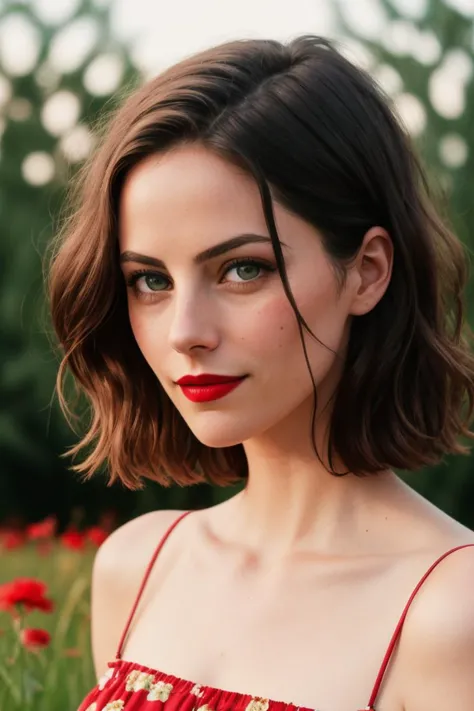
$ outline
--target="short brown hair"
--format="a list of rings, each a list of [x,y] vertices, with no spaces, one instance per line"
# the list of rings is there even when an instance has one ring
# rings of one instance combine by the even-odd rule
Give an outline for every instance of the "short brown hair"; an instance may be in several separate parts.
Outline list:
[[[150,154],[163,152],[178,144],[196,141],[245,169],[257,182],[282,282],[300,326],[311,333],[299,313],[290,289],[273,216],[271,195],[317,229],[342,287],[348,263],[356,256],[366,231],[375,224],[386,228],[394,244],[393,272],[385,295],[368,314],[353,319],[344,370],[334,400],[328,449],[330,466],[333,447],[352,473],[371,473],[390,467],[412,470],[438,463],[444,454],[471,452],[457,441],[459,436],[474,437],[468,428],[474,409],[474,358],[469,341],[473,335],[464,319],[464,290],[469,273],[464,247],[435,213],[422,169],[407,135],[378,86],[325,39],[305,34],[285,44],[272,40],[253,39],[228,42],[187,58],[132,92],[107,125],[98,148],[81,172],[75,188],[75,208],[53,245],[49,275],[50,305],[54,327],[64,353],[56,381],[60,404],[70,423],[73,416],[65,398],[64,381],[68,368],[90,404],[91,420],[85,436],[65,454],[75,455],[84,447],[91,449],[85,460],[71,468],[89,478],[103,463],[108,463],[111,483],[118,478],[131,489],[142,488],[145,477],[165,485],[187,485],[205,481],[225,486],[248,476],[247,461],[241,444],[217,450],[199,443],[163,389],[137,346],[129,323],[125,287],[119,267],[117,230],[120,190],[130,169]]]

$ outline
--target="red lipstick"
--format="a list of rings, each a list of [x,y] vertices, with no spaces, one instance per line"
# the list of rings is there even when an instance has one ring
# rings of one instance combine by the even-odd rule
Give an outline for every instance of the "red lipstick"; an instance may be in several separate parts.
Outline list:
[[[247,376],[230,376],[211,374],[201,374],[196,376],[188,375],[184,376],[176,382],[181,388],[184,395],[190,400],[194,402],[203,402],[212,401],[223,397],[236,388]]]

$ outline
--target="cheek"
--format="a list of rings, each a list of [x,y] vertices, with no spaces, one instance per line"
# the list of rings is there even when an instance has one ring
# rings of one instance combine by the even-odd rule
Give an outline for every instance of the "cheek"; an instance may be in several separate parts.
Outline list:
[[[340,351],[344,337],[347,314],[343,303],[338,301],[331,282],[327,284],[324,278],[317,280],[313,278],[310,286],[302,280],[298,286],[293,286],[292,291],[299,313],[315,337],[301,326],[301,335],[297,317],[285,294],[277,297],[255,310],[252,326],[253,341],[257,344],[257,353],[268,359],[269,365],[277,357],[279,366],[284,363],[285,370],[300,368],[306,373],[307,365],[301,340],[303,336],[310,362],[318,379],[330,368],[336,357],[332,351]]]
[[[290,347],[294,349],[299,342],[299,331],[296,316],[286,296],[282,295],[271,299],[266,303],[260,305],[253,310],[252,317],[248,319],[245,331],[241,337],[243,341],[252,342],[259,353],[267,351],[272,355]]]
[[[138,314],[139,313],[132,308],[129,308],[129,319],[132,331],[138,343],[142,340],[144,335],[146,331],[145,324],[144,320],[139,318]]]
[[[132,331],[139,348],[147,361],[151,366],[151,355],[158,353],[160,346],[165,341],[158,337],[157,325],[155,320],[146,317],[146,310],[129,308],[129,319]],[[153,360],[161,361],[155,357]]]

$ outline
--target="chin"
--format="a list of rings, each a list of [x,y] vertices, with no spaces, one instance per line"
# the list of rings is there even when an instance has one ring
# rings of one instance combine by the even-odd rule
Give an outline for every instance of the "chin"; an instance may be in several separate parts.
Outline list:
[[[194,430],[192,430],[196,438],[204,445],[211,448],[225,448],[234,446],[242,443],[244,439],[237,436],[235,433],[227,432],[218,433],[214,432],[201,432]]]
[[[223,422],[222,413],[213,413],[215,417],[208,417],[188,418],[186,421],[188,426],[198,440],[204,445],[211,448],[223,448],[235,446],[252,437],[255,433],[255,429],[250,426],[248,419],[240,417],[238,422],[235,418],[227,418],[227,422]],[[242,421],[247,423],[243,426]],[[206,418],[206,422],[202,421]],[[209,415],[212,413],[205,413]]]

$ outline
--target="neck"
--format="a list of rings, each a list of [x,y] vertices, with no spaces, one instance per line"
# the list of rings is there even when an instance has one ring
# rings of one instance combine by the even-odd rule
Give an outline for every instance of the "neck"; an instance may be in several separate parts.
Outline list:
[[[309,412],[310,403],[305,403],[306,410],[298,418],[293,415],[276,428],[243,443],[248,463],[249,476],[244,490],[228,501],[222,511],[224,536],[230,541],[237,542],[262,559],[277,560],[298,551],[310,550],[328,554],[349,555],[350,551],[375,550],[382,544],[384,532],[393,512],[402,509],[406,499],[408,487],[390,470],[383,470],[375,474],[336,476],[328,472],[327,451],[327,420],[323,424],[321,416],[315,434],[316,448],[325,464],[320,462],[314,451],[307,427],[301,425],[310,421]],[[338,456],[334,456],[331,468],[339,473],[348,469]]]

